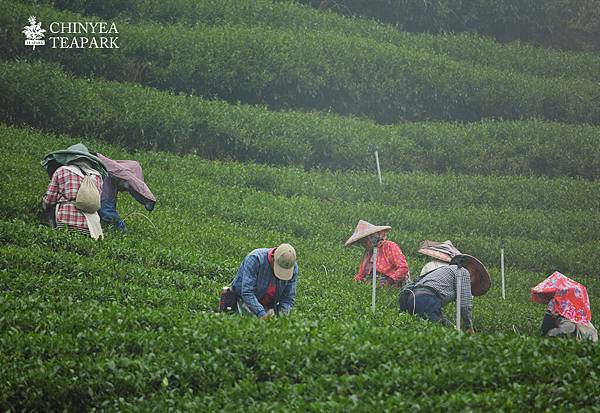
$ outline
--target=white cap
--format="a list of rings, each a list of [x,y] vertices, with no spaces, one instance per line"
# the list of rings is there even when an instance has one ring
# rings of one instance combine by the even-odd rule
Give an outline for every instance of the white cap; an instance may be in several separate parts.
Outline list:
[[[296,253],[294,248],[290,245],[285,243],[278,246],[274,254],[274,273],[276,277],[280,279],[285,281],[290,280],[293,276],[294,266],[296,262]]]

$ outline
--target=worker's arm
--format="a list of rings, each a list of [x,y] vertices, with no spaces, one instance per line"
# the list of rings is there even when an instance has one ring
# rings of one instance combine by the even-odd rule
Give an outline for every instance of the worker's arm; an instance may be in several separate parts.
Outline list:
[[[242,263],[238,271],[238,276],[241,276],[241,296],[243,301],[254,314],[259,317],[263,317],[266,313],[266,311],[262,305],[258,300],[255,294],[257,279],[259,268],[259,263],[258,258],[252,255],[248,255]]]
[[[399,246],[395,243],[391,241],[387,241],[382,243],[381,249],[383,254],[388,257],[391,262],[394,266],[391,272],[387,275],[396,281],[401,281],[406,280],[409,276],[409,270],[406,258]]]
[[[298,275],[298,269],[297,264],[295,264],[294,273],[292,279],[286,283],[281,294],[279,301],[279,312],[284,315],[288,315],[291,311],[295,305],[296,293],[296,287]]]
[[[363,281],[366,275],[365,273],[365,269],[369,260],[371,259],[371,255],[367,252],[365,252],[362,257],[358,273],[355,275],[354,280],[357,281]]]
[[[64,176],[65,170],[61,167],[56,170],[52,176],[51,180],[48,186],[47,191],[42,200],[42,206],[45,211],[49,210],[58,202],[60,195],[60,190],[61,184],[64,184],[65,177]]]

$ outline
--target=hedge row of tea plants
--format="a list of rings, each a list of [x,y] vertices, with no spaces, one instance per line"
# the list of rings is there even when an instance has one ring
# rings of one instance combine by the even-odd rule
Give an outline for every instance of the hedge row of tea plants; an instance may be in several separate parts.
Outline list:
[[[554,211],[564,211],[594,214],[600,211],[600,199],[595,195],[600,193],[600,182],[580,179],[562,178],[540,178],[516,176],[472,176],[449,173],[443,174],[384,172],[382,184],[378,182],[376,171],[305,171],[294,167],[278,168],[263,164],[248,163],[241,165],[235,163],[212,161],[197,161],[193,174],[227,185],[249,187],[279,195],[290,197],[299,193],[326,201],[336,200],[351,203],[366,203],[375,202],[379,205],[394,206],[401,208],[440,209],[477,207],[496,209],[501,211],[513,209],[543,211],[550,214]]]
[[[494,37],[502,41],[521,40],[553,45],[555,42],[564,47],[571,47],[577,31],[573,26],[583,17],[595,12],[599,6],[596,0],[552,0],[541,2],[534,0],[507,0],[500,2],[489,0],[468,1],[456,0],[437,0],[425,2],[386,0],[375,3],[363,0],[324,1],[320,0],[298,0],[314,7],[326,9],[330,8],[341,14],[360,15],[374,18],[379,21],[395,25],[403,30],[420,32],[473,31]]]
[[[516,268],[544,272],[559,268],[567,272],[592,274],[597,270],[593,251],[598,248],[597,235],[600,231],[600,223],[584,211],[580,212],[543,210],[523,210],[518,203],[510,209],[496,209],[489,207],[465,207],[457,208],[452,205],[430,209],[401,205],[385,205],[378,202],[343,201],[343,197],[326,200],[305,195],[300,185],[291,198],[270,192],[268,179],[262,181],[267,185],[257,190],[242,182],[233,183],[226,179],[221,181],[218,174],[205,172],[211,165],[202,165],[194,156],[178,162],[174,156],[162,156],[142,158],[146,164],[175,177],[168,178],[173,188],[162,196],[162,203],[174,207],[181,204],[193,205],[197,203],[197,193],[211,193],[196,208],[205,215],[227,222],[235,222],[285,233],[293,237],[326,240],[337,245],[338,251],[357,221],[361,218],[391,225],[398,230],[392,236],[410,256],[415,256],[417,247],[423,239],[451,239],[467,251],[476,251],[485,262],[497,262],[500,238],[506,240],[509,263]],[[6,218],[19,217],[26,219],[36,199],[23,199],[20,207],[12,200],[6,200]],[[200,272],[215,272],[191,266],[184,260],[167,268],[172,269],[190,268]],[[7,167],[12,175],[19,176],[24,173],[22,165]],[[437,196],[443,199],[446,192],[453,192],[453,187],[441,188]],[[236,175],[244,174],[245,166],[231,165],[228,169],[237,169]],[[350,194],[360,190],[360,186],[350,186],[344,191]],[[272,216],[293,216],[293,220],[274,220]],[[41,172],[37,191],[42,194],[44,187]],[[17,133],[25,143],[31,140],[24,132]],[[8,190],[18,187],[19,181],[13,181]],[[176,169],[171,166],[176,162],[180,163]],[[31,164],[33,159],[20,164]],[[12,135],[10,127],[6,134]],[[195,188],[192,193],[186,188]]]
[[[350,282],[359,260],[358,250],[342,249],[337,236],[350,233],[355,222],[345,222],[345,202],[308,197],[302,192],[291,198],[249,189],[243,184],[210,180],[209,167],[242,175],[245,166],[152,152],[131,152],[105,142],[65,135],[56,136],[26,128],[0,127],[0,160],[6,167],[0,192],[12,194],[0,203],[0,290],[0,362],[4,369],[0,382],[0,409],[4,410],[107,410],[198,409],[204,411],[233,410],[243,404],[247,411],[281,410],[314,411],[414,408],[482,411],[500,407],[506,410],[546,409],[558,404],[574,409],[593,409],[597,402],[598,346],[528,337],[535,336],[545,307],[528,301],[529,288],[547,275],[543,271],[523,272],[509,266],[507,282],[508,300],[500,301],[497,266],[487,261],[494,281],[489,294],[475,300],[474,317],[480,334],[470,338],[397,312],[397,290],[379,290],[377,316],[369,314],[370,286]],[[143,209],[129,197],[120,195],[119,208],[131,230],[125,237],[108,230],[106,239],[97,243],[83,236],[34,225],[34,204],[44,191],[48,179],[38,162],[47,151],[79,142],[115,158],[140,160],[147,180],[160,202],[147,221],[135,213]],[[275,245],[285,239],[297,246],[301,268],[297,308],[291,317],[262,323],[254,319],[213,315],[220,287],[229,281],[245,253],[256,246]],[[598,296],[598,279],[571,274],[588,285],[591,298]],[[408,247],[410,268],[419,268],[425,261]],[[291,219],[274,226],[273,217],[283,213]],[[564,244],[547,245],[547,250],[559,255]],[[326,217],[340,209],[342,213],[336,222]],[[404,241],[401,228],[391,232]],[[523,253],[533,254],[534,240]],[[415,242],[426,233],[414,233]],[[557,368],[564,374],[547,374]],[[299,225],[309,231],[294,232]],[[304,177],[296,177],[298,189]],[[288,177],[294,170],[281,170]],[[482,250],[468,248],[479,256]],[[358,203],[357,213],[366,212]]]
[[[189,299],[176,294],[177,305],[146,306],[119,299],[109,303],[88,298],[87,280],[78,290],[75,282],[58,277],[8,272],[0,278],[1,285],[15,293],[3,298],[2,326],[8,332],[1,337],[0,355],[4,371],[0,386],[0,406],[5,410],[153,410],[170,410],[232,411],[243,404],[245,410],[258,412],[273,409],[289,411],[362,411],[366,408],[387,411],[414,406],[430,411],[439,408],[479,411],[502,408],[506,410],[548,409],[558,403],[571,409],[591,409],[598,401],[596,385],[598,346],[583,346],[567,341],[554,342],[506,336],[482,336],[467,338],[406,316],[385,323],[362,318],[342,323],[326,319],[314,320],[298,317],[257,324],[259,320],[217,316],[188,309]],[[96,289],[106,288],[110,294],[112,280],[98,277]],[[62,288],[71,288],[71,300],[59,305],[55,296],[67,297]],[[36,292],[15,283],[19,279],[39,286]],[[554,367],[568,372],[560,375],[548,374]],[[26,301],[15,294],[28,295]]]
[[[41,235],[26,226],[6,224],[2,230],[2,242],[21,248],[44,248],[65,250],[78,255],[120,260],[155,270],[139,273],[153,279],[159,279],[161,271],[171,271],[180,274],[194,274],[205,279],[218,279],[218,283],[227,282],[227,275],[234,272],[240,257],[232,258],[237,251],[251,248],[253,242],[268,239],[274,244],[279,233],[292,240],[304,255],[303,264],[321,273],[324,265],[343,282],[356,270],[357,251],[343,249],[340,242],[347,237],[359,215],[378,222],[387,218],[393,220],[397,210],[392,208],[379,212],[356,203],[355,218],[346,203],[311,199],[299,193],[291,199],[228,184],[221,186],[203,177],[196,156],[182,158],[165,154],[139,153],[135,156],[145,167],[146,175],[160,198],[161,209],[150,215],[153,226],[132,214],[133,226],[143,239],[119,239],[116,245],[89,242],[80,247],[71,238],[61,238],[56,231]],[[31,220],[33,215],[32,208],[44,191],[47,180],[41,169],[36,171],[38,179],[28,180],[26,172],[48,148],[62,147],[74,142],[72,137],[53,137],[28,130],[5,128],[3,132],[3,154],[17,153],[23,155],[6,171],[11,178],[3,183],[2,191],[19,195],[5,201],[1,208],[7,219],[14,217]],[[567,273],[595,273],[595,264],[588,259],[583,263],[587,269],[577,270],[578,262],[586,255],[593,258],[593,249],[576,252],[582,245],[566,243],[507,238],[508,263],[513,267],[530,268],[536,271],[534,277],[521,275],[513,282],[530,285],[558,264]],[[403,228],[413,224],[407,220],[392,223],[396,229],[391,236],[399,242],[407,253],[413,270],[424,263],[424,259],[416,254],[416,248],[421,240],[433,234],[424,226],[410,233]],[[452,239],[466,251],[476,252],[493,269],[497,258],[497,242],[473,234]],[[90,147],[123,159],[132,155],[100,142],[87,142]],[[172,247],[167,251],[153,239],[156,233],[167,233]],[[135,210],[135,203],[125,196],[124,216]],[[341,258],[336,268],[332,268],[327,256]],[[274,215],[295,217],[288,221],[272,220]],[[235,251],[228,250],[225,245],[236,245]],[[552,255],[557,255],[562,264],[553,261]],[[521,292],[526,297],[529,289],[522,287]],[[316,248],[324,254],[309,254]],[[36,262],[43,263],[46,259],[36,258]],[[184,188],[194,188],[192,194]],[[85,265],[77,265],[84,271]],[[486,231],[485,227],[474,230]]]
[[[593,411],[600,401],[598,345],[536,338],[545,306],[529,302],[529,289],[557,269],[586,284],[594,307],[600,292],[595,256],[598,249],[597,184],[583,179],[483,176],[477,174],[530,174],[579,176],[594,179],[598,176],[597,127],[564,125],[537,120],[521,122],[482,121],[475,124],[406,123],[391,127],[334,115],[283,112],[171,94],[138,85],[72,77],[51,63],[0,62],[0,121],[40,127],[46,131],[0,124],[0,292],[0,411],[8,411],[370,411],[543,411],[555,409]],[[389,236],[403,247],[414,275],[427,260],[415,252],[422,239],[452,239],[460,249],[480,257],[490,269],[493,285],[487,295],[475,299],[474,318],[479,335],[466,336],[398,312],[396,289],[379,289],[376,315],[370,314],[370,286],[351,282],[362,252],[341,246],[360,218],[395,226]],[[150,214],[126,194],[119,197],[119,209],[130,230],[126,236],[106,228],[106,238],[98,243],[80,235],[37,225],[38,204],[49,179],[38,163],[46,152],[79,142],[116,159],[138,159],[159,204]],[[297,248],[301,273],[296,307],[291,317],[269,320],[215,315],[219,292],[232,278],[247,251],[288,241]],[[382,157],[386,194],[378,194],[367,173],[321,172],[318,168],[371,169],[367,143],[378,143]],[[202,160],[196,155],[180,156],[147,148],[194,153],[206,157],[298,165],[300,169]],[[507,300],[500,300],[498,240],[507,241]],[[113,64],[109,54],[87,60],[107,69]],[[0,44],[14,34],[0,23]],[[141,62],[155,50],[139,48]],[[489,190],[495,186],[507,193],[503,198]],[[481,184],[487,193],[477,195],[473,186]],[[444,308],[447,317],[453,318],[454,305]],[[423,172],[386,174],[391,169]],[[217,29],[198,28],[198,33],[217,33]],[[232,32],[248,34],[260,29],[238,29]],[[162,33],[177,36],[178,25]],[[123,40],[135,32],[124,27]],[[302,70],[292,60],[290,70]],[[160,50],[151,58],[161,62]],[[569,209],[569,195],[577,206]],[[135,73],[134,66],[119,69]]]
[[[93,74],[120,81],[126,81],[208,97],[217,97],[230,102],[265,104],[274,109],[297,108],[312,110],[331,110],[340,114],[352,114],[371,118],[383,123],[393,123],[403,120],[425,120],[430,119],[471,121],[490,117],[508,119],[536,117],[559,121],[596,124],[600,122],[600,107],[595,103],[600,97],[600,85],[593,81],[538,77],[457,61],[448,57],[402,45],[385,44],[357,36],[344,36],[333,33],[236,26],[214,27],[147,24],[133,25],[120,22],[119,36],[124,45],[118,49],[86,49],[74,54],[72,50],[44,48],[34,51],[24,47],[21,31],[5,29],[2,46],[4,58],[42,56],[46,59],[58,62],[77,74]],[[83,15],[5,2],[0,9],[0,26],[17,28],[34,12],[41,21],[82,21]]]
[[[455,123],[404,123],[392,126],[379,126],[369,121],[324,114],[293,112],[273,112],[261,107],[235,105],[188,96],[175,95],[137,85],[100,80],[75,78],[53,65],[43,62],[0,62],[0,86],[4,92],[0,104],[0,119],[12,123],[24,123],[54,131],[101,138],[133,147],[197,153],[208,158],[228,158],[301,166],[305,168],[352,169],[373,169],[373,156],[369,150],[369,144],[378,144],[383,170],[442,172],[452,171],[472,175],[511,175],[516,174],[596,178],[600,176],[600,148],[597,144],[598,126],[570,125],[538,120],[516,121],[483,121],[466,125]]]
[[[73,0],[29,0],[24,3],[47,3],[58,9],[65,9],[79,13],[113,19],[132,21],[138,23],[158,22],[164,24],[183,23],[187,25],[259,25],[288,30],[331,32],[351,36],[358,36],[384,43],[406,46],[446,55],[454,59],[540,76],[600,80],[600,57],[591,53],[577,53],[533,46],[523,43],[502,44],[492,39],[468,33],[446,33],[435,35],[402,31],[397,28],[364,19],[347,18],[325,10],[320,11],[289,1],[258,0],[241,3],[235,0],[199,0],[133,1],[105,2]]]

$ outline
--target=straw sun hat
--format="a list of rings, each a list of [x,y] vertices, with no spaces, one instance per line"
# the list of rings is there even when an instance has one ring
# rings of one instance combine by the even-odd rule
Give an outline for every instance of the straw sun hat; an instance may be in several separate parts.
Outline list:
[[[483,264],[475,257],[465,254],[460,254],[453,257],[449,265],[457,265],[465,268],[469,271],[471,282],[471,292],[473,296],[480,296],[486,293],[491,286],[491,279],[488,271]]]
[[[392,229],[390,226],[377,226],[363,220],[360,220],[355,229],[351,237],[345,242],[345,246],[350,246],[358,241],[367,237],[373,234],[383,231],[387,233]]]
[[[488,271],[483,264],[476,258],[470,255],[462,254],[449,240],[441,242],[426,240],[419,247],[418,252],[422,254],[433,258],[436,260],[466,268],[470,272],[472,296],[480,296],[486,293],[489,289],[491,285],[491,279]]]

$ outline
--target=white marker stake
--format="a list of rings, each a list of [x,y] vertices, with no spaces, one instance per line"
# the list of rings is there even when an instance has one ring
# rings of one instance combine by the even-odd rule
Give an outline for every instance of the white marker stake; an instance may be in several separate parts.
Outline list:
[[[376,273],[377,275],[376,268],[377,254],[378,250],[377,247],[374,247],[373,250],[372,267],[373,265],[372,276],[372,312],[375,313],[376,309]]]
[[[456,329],[461,332],[461,286],[461,277],[457,275],[456,282]]]
[[[505,248],[501,247],[501,282],[502,294],[502,298],[505,299],[505,280],[504,261],[504,249]]]
[[[380,184],[382,184],[382,179],[379,160],[378,153],[378,152],[376,149],[375,151],[376,164],[377,168],[378,176]]]

